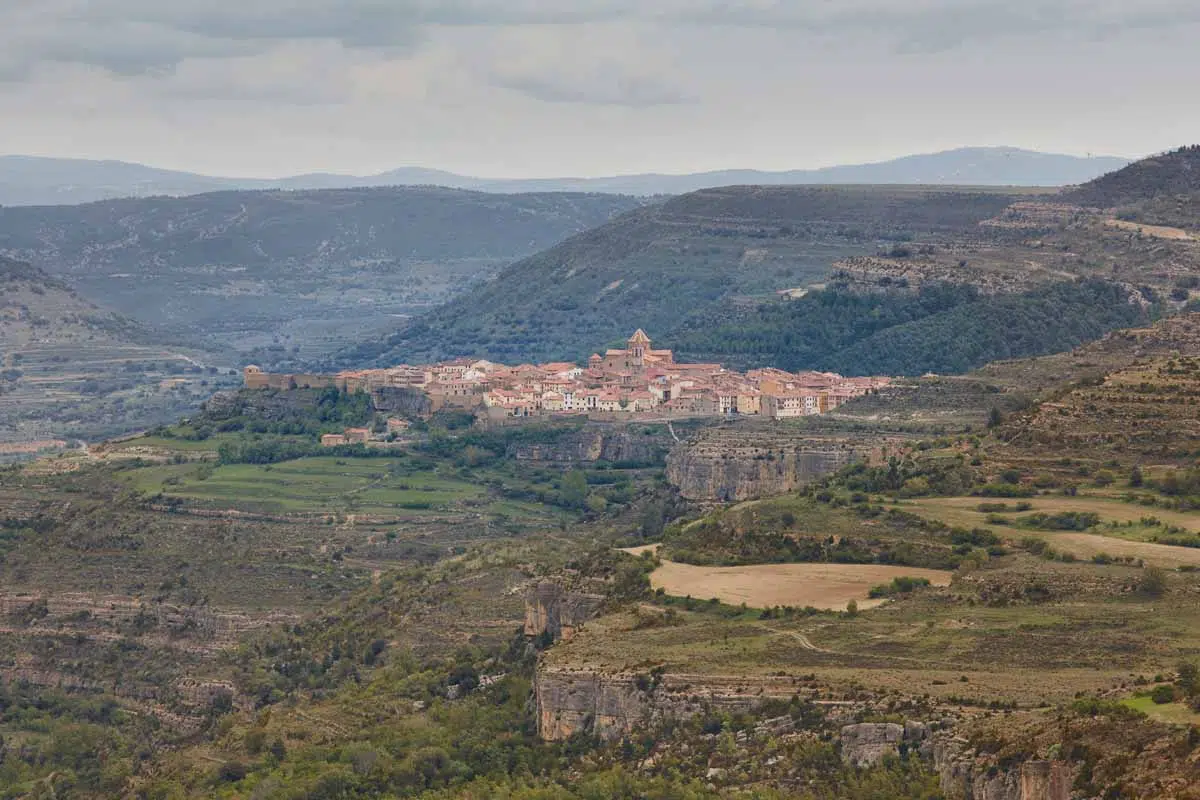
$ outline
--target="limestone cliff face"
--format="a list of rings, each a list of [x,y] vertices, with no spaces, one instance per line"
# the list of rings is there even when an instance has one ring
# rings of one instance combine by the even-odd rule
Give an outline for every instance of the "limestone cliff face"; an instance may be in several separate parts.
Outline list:
[[[548,634],[553,641],[570,640],[581,625],[595,615],[605,599],[602,594],[591,593],[569,588],[558,581],[544,580],[531,587],[526,595],[526,608],[524,632],[527,637],[538,637]]]
[[[656,723],[669,718],[680,719],[697,715],[714,708],[731,712],[753,710],[770,699],[788,699],[802,691],[789,677],[731,677],[687,675],[605,674],[590,670],[573,670],[539,665],[534,681],[539,735],[546,740],[562,740],[576,733],[590,733],[608,741],[630,732],[637,726]]]
[[[674,447],[667,459],[667,478],[685,498],[700,501],[728,502],[784,494],[815,481],[865,456],[863,448],[845,440],[798,435],[788,428],[766,428],[744,429],[733,427],[704,430],[697,438]]]
[[[947,735],[934,740],[932,751],[934,769],[939,775],[941,788],[948,800],[1070,800],[1077,767],[1067,762],[1039,760],[1031,760],[1006,768],[1001,768],[977,756],[965,739]]]
[[[376,411],[391,413],[411,418],[428,416],[432,411],[432,404],[430,398],[423,392],[417,389],[405,387],[381,387],[371,391],[372,404]]]
[[[646,433],[641,429],[631,429],[625,426],[601,425],[588,425],[576,431],[569,432],[553,443],[536,443],[515,445],[508,455],[520,461],[534,461],[564,464],[591,463],[602,461],[614,463],[661,464],[667,451],[663,438],[665,431]]]
[[[873,766],[882,762],[886,756],[899,756],[902,746],[925,757],[931,756],[930,727],[924,723],[909,721],[903,725],[895,723],[863,723],[844,726],[841,731],[841,756],[846,763],[859,767]]]
[[[538,730],[542,738],[549,741],[563,740],[578,732],[591,733],[603,739],[615,738],[650,720],[653,708],[649,698],[639,689],[631,676],[604,676],[590,672],[577,673],[539,670],[535,684]]]

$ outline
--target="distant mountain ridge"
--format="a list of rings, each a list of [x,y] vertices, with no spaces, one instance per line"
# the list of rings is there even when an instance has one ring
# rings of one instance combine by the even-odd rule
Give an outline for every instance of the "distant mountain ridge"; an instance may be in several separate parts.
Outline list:
[[[590,178],[487,179],[420,167],[405,167],[370,176],[313,173],[276,179],[225,178],[161,169],[133,163],[0,155],[0,205],[65,205],[126,197],[181,196],[224,190],[292,190],[354,188],[402,185],[431,185],[493,193],[556,192],[592,192],[646,196],[683,193],[729,185],[847,184],[903,184],[993,186],[1060,186],[1081,184],[1131,163],[1116,157],[1083,157],[1045,153],[1006,147],[980,147],[909,156],[883,162],[786,171],[738,169],[676,175],[651,173]]]

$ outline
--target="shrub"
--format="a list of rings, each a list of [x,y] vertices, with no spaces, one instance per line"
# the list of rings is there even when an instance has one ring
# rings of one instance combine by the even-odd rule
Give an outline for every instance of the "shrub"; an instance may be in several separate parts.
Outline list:
[[[1150,697],[1153,703],[1158,704],[1165,704],[1174,702],[1175,698],[1175,688],[1168,684],[1164,684],[1155,687],[1151,692]]]
[[[1143,571],[1137,587],[1138,593],[1150,597],[1160,597],[1167,591],[1167,576],[1163,569],[1156,567],[1147,567]]]

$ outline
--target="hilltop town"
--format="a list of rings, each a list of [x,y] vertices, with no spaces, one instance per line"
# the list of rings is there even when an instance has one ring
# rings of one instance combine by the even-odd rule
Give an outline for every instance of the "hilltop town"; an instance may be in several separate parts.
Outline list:
[[[462,358],[435,364],[340,372],[335,375],[270,374],[253,365],[244,368],[246,389],[291,389],[334,388],[349,392],[397,388],[416,390],[428,397],[430,410],[453,409],[474,410],[490,419],[580,415],[647,419],[742,415],[781,419],[824,414],[857,397],[869,394],[891,383],[888,377],[849,377],[822,372],[791,373],[771,368],[751,370],[743,374],[725,369],[721,364],[676,362],[672,350],[654,350],[650,337],[639,328],[621,348],[591,355],[586,366],[568,362],[507,366],[484,360]]]

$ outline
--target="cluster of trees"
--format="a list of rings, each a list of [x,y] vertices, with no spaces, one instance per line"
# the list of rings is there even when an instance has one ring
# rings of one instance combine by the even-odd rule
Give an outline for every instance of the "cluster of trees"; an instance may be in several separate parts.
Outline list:
[[[773,366],[789,370],[818,369],[854,375],[873,374],[909,375],[962,373],[996,360],[1033,356],[1067,350],[1119,328],[1145,323],[1150,316],[1140,305],[1129,302],[1127,289],[1112,282],[1090,280],[1052,285],[1021,294],[984,295],[972,286],[928,284],[916,292],[856,292],[838,285],[789,302],[771,302],[727,320],[703,319],[687,326],[672,339],[676,350],[683,358],[718,361],[744,367]]]

